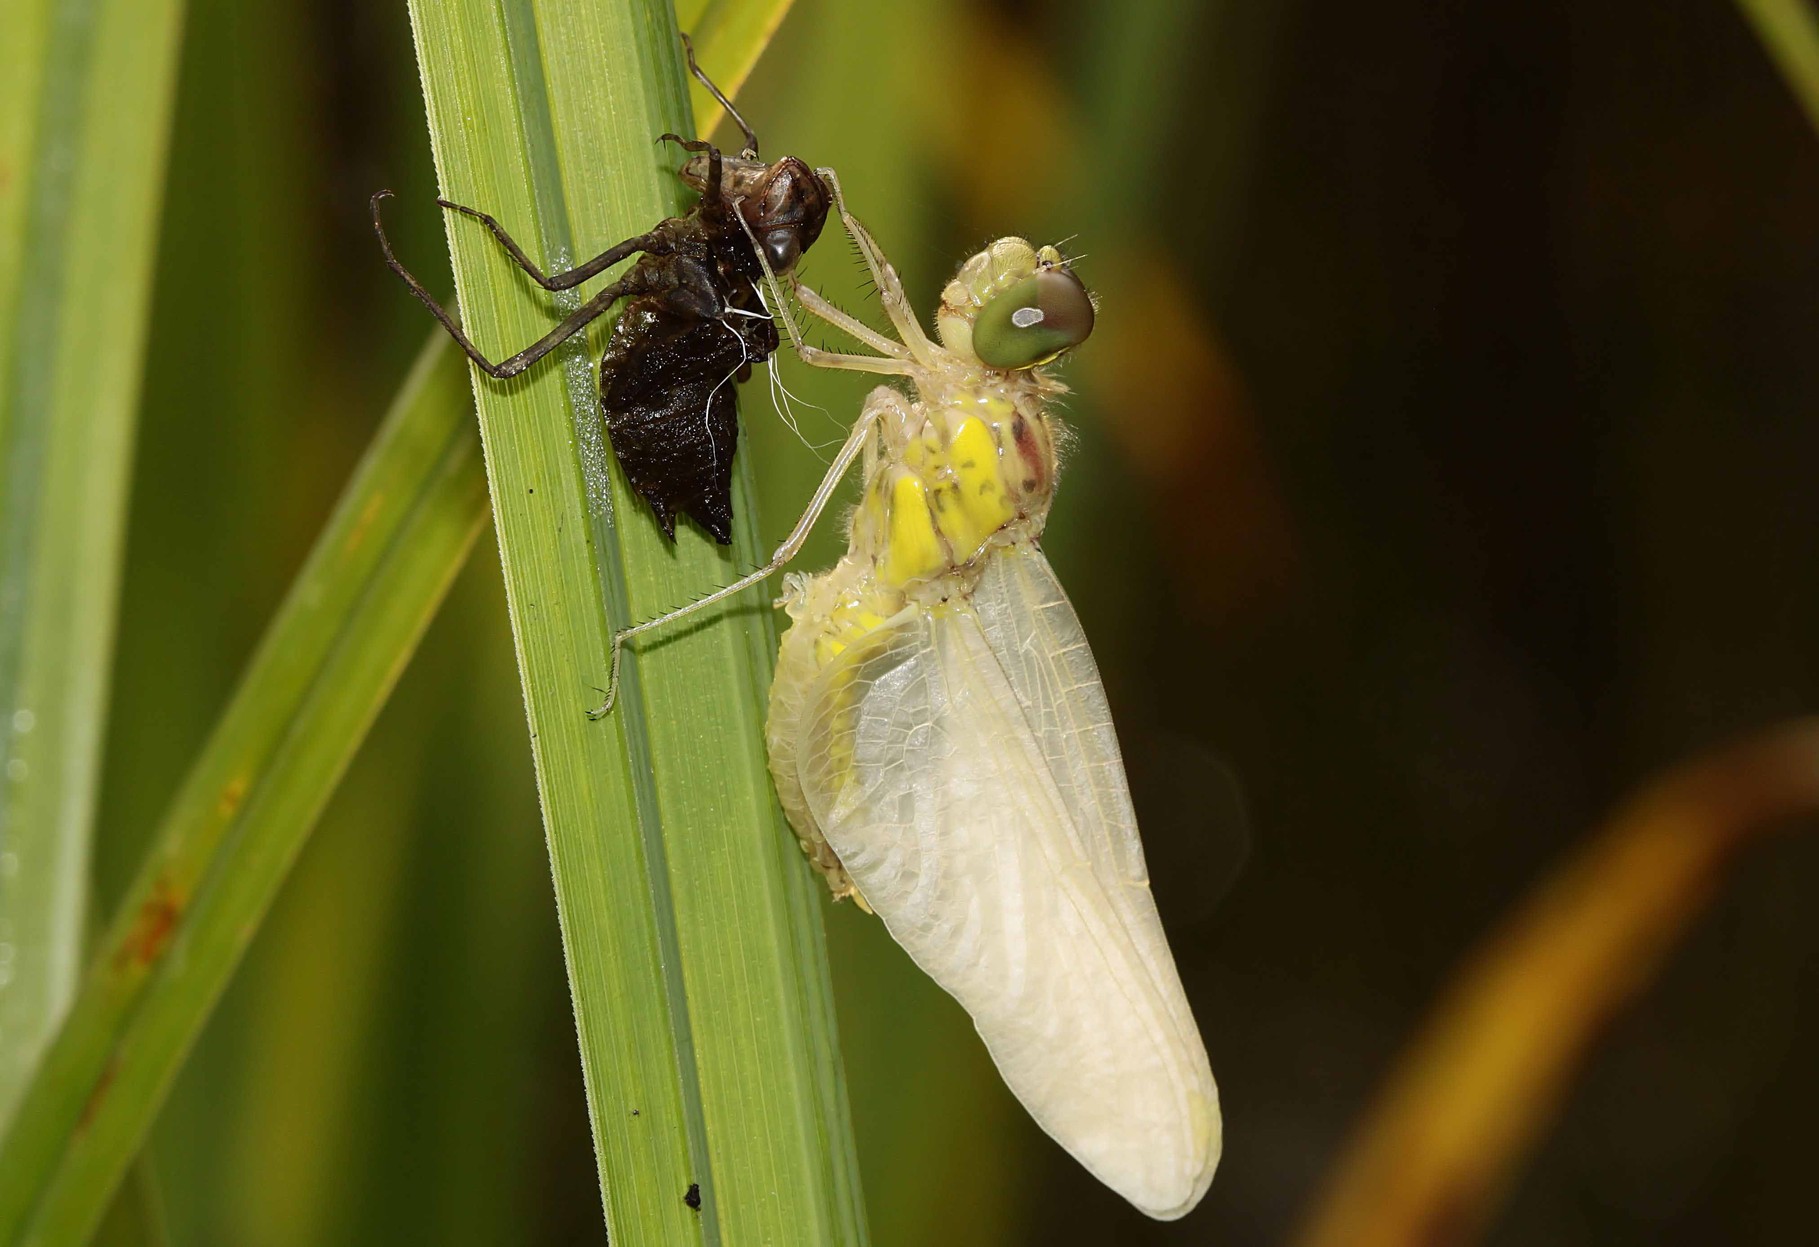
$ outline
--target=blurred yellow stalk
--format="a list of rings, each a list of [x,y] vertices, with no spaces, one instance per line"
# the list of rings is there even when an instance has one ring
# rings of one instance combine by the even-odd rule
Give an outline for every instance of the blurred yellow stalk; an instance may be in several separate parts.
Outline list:
[[[1605,828],[1534,892],[1476,954],[1408,1051],[1344,1154],[1299,1242],[1299,1247],[1396,1247],[1472,1241],[1487,1222],[1513,1171],[1562,1104],[1574,1072],[1607,1020],[1652,980],[1662,961],[1716,890],[1737,852],[1792,819],[1819,813],[1819,719],[1790,722],[1733,747],[1700,756],[1652,782],[1615,814]]]

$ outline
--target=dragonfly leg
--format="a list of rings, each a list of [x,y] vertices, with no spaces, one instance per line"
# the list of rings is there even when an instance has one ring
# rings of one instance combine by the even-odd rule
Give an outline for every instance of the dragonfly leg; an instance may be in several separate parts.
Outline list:
[[[828,351],[809,345],[804,341],[781,282],[741,212],[735,210],[733,214],[744,227],[765,276],[765,283],[772,292],[770,298],[763,298],[766,307],[781,324],[793,350],[804,362],[816,367],[899,376],[914,375],[917,365],[905,355],[904,349],[841,312],[825,299],[791,277],[790,288],[803,298],[804,306],[829,323],[867,344],[889,349],[890,358]]]
[[[684,32],[681,37],[685,50],[688,70],[702,84],[742,131],[747,145],[742,154],[746,159],[756,159],[759,154],[759,144],[755,133],[743,117],[726,96],[698,65],[690,37]]]
[[[612,643],[608,684],[604,704],[588,712],[588,718],[598,720],[611,712],[618,694],[623,647],[628,641],[723,601],[769,578],[794,558],[828,506],[842,479],[865,450],[870,436],[886,412],[900,413],[908,401],[889,386],[873,390],[848,436],[792,530],[763,566],[695,601],[615,633]]]
[[[723,158],[720,149],[708,141],[697,139],[686,139],[679,135],[666,132],[658,137],[658,143],[670,142],[691,153],[706,153],[708,166],[699,201],[698,212],[704,217],[718,219],[727,215],[728,205],[723,192]]]
[[[882,306],[901,339],[914,358],[924,363],[935,363],[937,349],[921,327],[897,274],[865,227],[847,208],[836,172],[829,167],[815,170],[829,187],[844,227],[859,249],[877,286]]]
[[[909,361],[830,351],[807,345],[796,339],[792,344],[797,356],[812,367],[887,375],[910,376],[915,372],[915,365]]]
[[[873,329],[868,325],[840,309],[814,290],[798,282],[793,282],[793,289],[803,306],[811,315],[883,354],[896,358],[909,358],[908,348]]]
[[[635,291],[636,287],[624,279],[605,287],[538,341],[514,355],[497,363],[492,362],[472,343],[455,319],[395,257],[383,229],[379,202],[392,194],[382,190],[371,199],[374,225],[388,265],[406,284],[411,291],[430,311],[474,363],[495,379],[506,379],[516,376],[609,309],[620,298]]]
[[[670,250],[669,240],[655,231],[626,239],[580,265],[560,273],[546,275],[529,257],[493,216],[477,209],[439,198],[438,205],[478,220],[489,230],[518,266],[543,288],[552,291],[567,290],[588,280],[615,264],[640,252],[664,253]]]

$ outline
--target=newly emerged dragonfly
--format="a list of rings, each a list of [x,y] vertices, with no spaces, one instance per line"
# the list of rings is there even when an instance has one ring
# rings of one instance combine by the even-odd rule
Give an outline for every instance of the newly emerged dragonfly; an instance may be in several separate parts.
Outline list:
[[[735,386],[779,346],[778,334],[756,287],[766,269],[787,274],[821,233],[829,208],[828,189],[803,161],[789,156],[768,165],[758,158],[758,139],[744,119],[699,67],[685,35],[688,67],[742,129],[747,145],[739,157],[726,156],[708,142],[662,135],[691,153],[679,176],[701,196],[687,215],[664,220],[648,232],[625,240],[571,270],[546,275],[490,214],[440,198],[438,204],[482,222],[526,274],[548,291],[568,291],[637,253],[638,262],[529,347],[496,364],[478,350],[457,322],[394,256],[381,224],[380,202],[392,192],[380,191],[372,199],[373,224],[388,264],[482,370],[496,379],[515,377],[625,298],[629,300],[600,359],[601,398],[609,440],[629,480],[673,540],[676,514],[689,513],[722,544],[731,542],[731,472],[738,436]]]
[[[768,565],[689,607],[619,634],[613,660],[623,641],[750,586],[792,558],[848,468],[861,461],[863,496],[849,523],[849,552],[830,572],[787,578],[782,602],[793,621],[783,639],[770,701],[767,741],[774,783],[802,847],[834,891],[876,912],[912,958],[968,1010],[1007,1084],[1040,1125],[1094,1174],[1151,1217],[1174,1220],[1194,1208],[1209,1185],[1221,1151],[1221,1119],[1214,1079],[1153,902],[1123,766],[1101,681],[1075,613],[1038,545],[1055,490],[1057,429],[1048,404],[1066,389],[1046,368],[1091,333],[1095,305],[1057,250],[1006,237],[966,262],[943,293],[936,342],[921,330],[889,265],[823,170],[898,336],[893,339],[838,311],[808,287],[792,285],[805,310],[877,353],[837,354],[804,346],[782,298],[775,301],[796,349],[809,364],[902,377],[911,389],[875,388],[804,516]]]

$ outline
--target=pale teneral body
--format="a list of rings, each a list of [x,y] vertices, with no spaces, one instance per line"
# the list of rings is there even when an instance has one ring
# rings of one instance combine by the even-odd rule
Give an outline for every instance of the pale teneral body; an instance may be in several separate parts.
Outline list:
[[[914,390],[875,389],[808,513],[771,563],[729,593],[791,558],[842,474],[859,458],[864,491],[849,523],[849,552],[830,572],[788,578],[783,601],[793,621],[782,641],[766,730],[771,767],[782,803],[803,847],[835,891],[873,909],[915,962],[967,1009],[1007,1084],[1039,1124],[1095,1175],[1153,1218],[1175,1219],[1193,1208],[1208,1187],[1221,1150],[1221,1123],[1215,1083],[1153,901],[1118,745],[1100,678],[1077,618],[1038,544],[1056,485],[1056,435],[1047,404],[1065,389],[1043,367],[1091,332],[1093,305],[1057,251],[1006,238],[969,261],[944,291],[937,343],[919,329],[891,267],[842,204],[842,216],[872,269],[897,340],[850,319],[805,287],[795,287],[804,307],[878,353],[842,355],[796,345],[808,363],[898,376]]]

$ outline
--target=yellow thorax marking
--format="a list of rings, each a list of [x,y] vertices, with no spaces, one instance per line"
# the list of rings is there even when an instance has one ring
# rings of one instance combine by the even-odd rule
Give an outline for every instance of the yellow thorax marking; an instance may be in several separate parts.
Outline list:
[[[992,535],[1017,516],[1015,493],[1006,484],[999,440],[992,427],[1013,409],[1001,399],[981,404],[986,416],[968,415],[951,424],[946,420],[933,420],[906,444],[898,461],[876,478],[862,506],[864,526],[883,540],[877,571],[883,583],[898,587],[939,575],[972,560]],[[960,412],[942,412],[952,420]]]
[[[887,545],[883,576],[888,583],[902,585],[937,574],[951,564],[947,553],[935,530],[927,487],[920,478],[906,472],[895,476],[890,487]]]
[[[957,555],[969,558],[985,540],[1015,517],[1016,509],[1004,484],[998,445],[982,419],[968,418],[956,430],[950,445],[951,467],[960,507],[947,509],[943,529]]]

